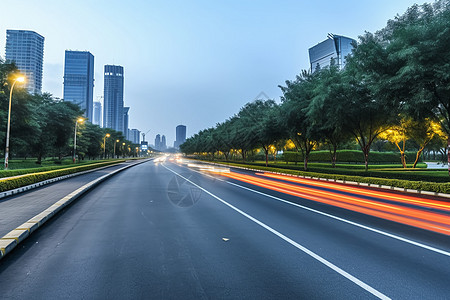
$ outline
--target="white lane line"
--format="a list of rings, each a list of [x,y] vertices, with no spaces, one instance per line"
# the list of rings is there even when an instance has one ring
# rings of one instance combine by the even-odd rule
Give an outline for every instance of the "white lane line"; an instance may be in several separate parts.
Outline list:
[[[320,211],[311,208],[295,203],[289,201],[272,195],[268,194],[228,181],[206,174],[199,172],[198,173],[208,176],[217,180],[225,182],[229,184],[252,192],[268,197],[281,202],[307,210],[312,212],[350,224],[388,237],[426,249],[430,251],[434,252],[450,257],[450,252],[417,242],[397,235],[393,234],[377,229],[342,218]]]
[[[173,173],[180,177],[209,195],[247,218],[257,224],[279,237],[300,250],[307,254],[328,267],[336,272],[354,283],[375,296],[381,299],[390,299],[390,298],[367,284],[320,256],[286,236],[279,232],[262,222],[241,210],[205,189],[183,176],[173,170],[169,168],[163,164],[162,166]]]

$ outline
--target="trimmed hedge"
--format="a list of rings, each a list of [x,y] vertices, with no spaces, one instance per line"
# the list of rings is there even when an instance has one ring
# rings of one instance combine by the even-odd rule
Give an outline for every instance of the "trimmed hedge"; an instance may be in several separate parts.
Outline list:
[[[256,168],[263,171],[267,171],[283,173],[301,176],[305,176],[317,178],[321,178],[337,180],[349,181],[381,185],[410,189],[450,194],[450,182],[434,182],[414,181],[397,179],[379,178],[370,177],[354,176],[335,174],[329,174],[312,172],[296,171],[287,169],[259,166]],[[232,163],[227,163],[221,162],[221,164],[227,164],[225,165],[244,167],[251,168],[255,168],[255,166],[246,164]]]
[[[401,164],[400,153],[390,152],[379,152],[373,151],[369,153],[369,164]],[[364,164],[364,159],[363,155],[361,151],[353,150],[338,150],[336,154],[336,163],[353,163]],[[330,153],[327,151],[321,150],[323,151],[311,151],[309,158],[309,162],[326,162],[331,163]],[[303,156],[301,152],[284,152],[282,158],[286,162],[295,162],[293,163],[303,162]],[[414,161],[416,156],[416,152],[406,152],[407,160]],[[419,159],[419,162],[422,162],[422,154]]]
[[[74,167],[55,170],[41,172],[22,175],[10,178],[0,179],[0,192],[18,188],[50,179],[79,172],[95,169],[97,168],[115,164],[126,161],[124,160],[113,160],[115,161],[110,161],[79,166]]]
[[[0,178],[2,178],[20,175],[34,173],[50,171],[55,170],[59,170],[67,168],[73,168],[75,164],[71,163],[67,165],[52,165],[41,167],[26,168],[2,170],[0,170]],[[98,160],[94,161],[87,161],[79,163],[76,164],[77,167],[92,164],[99,163],[103,163],[106,161],[102,160]]]

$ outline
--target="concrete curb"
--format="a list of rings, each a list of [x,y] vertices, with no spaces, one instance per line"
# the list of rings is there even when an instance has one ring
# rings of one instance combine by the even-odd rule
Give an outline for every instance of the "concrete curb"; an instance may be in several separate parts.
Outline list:
[[[365,183],[350,181],[331,179],[316,177],[289,174],[277,172],[261,170],[257,169],[229,165],[217,163],[206,162],[206,163],[220,166],[224,167],[241,169],[246,170],[269,173],[300,178],[311,179],[325,181],[354,185],[365,187],[370,187],[383,189],[403,192],[407,193],[420,194],[431,196],[434,196],[446,198],[450,198],[450,194],[427,191],[417,190],[390,186],[375,184]]]
[[[20,243],[24,240],[51,218],[74,201],[82,196],[82,195],[110,177],[124,170],[142,163],[149,161],[153,159],[145,159],[116,170],[110,173],[104,175],[84,185],[61,199],[39,214],[30,219],[15,229],[11,231],[0,239],[0,260],[9,253]],[[62,176],[59,180],[67,178],[66,176]],[[93,170],[85,171],[86,173]]]
[[[118,164],[123,163],[121,162],[118,163],[105,166],[85,171],[75,173],[62,176],[53,178],[39,182],[29,185],[14,189],[2,192],[0,192],[0,199],[6,197],[24,192],[32,189],[65,179],[81,175],[100,170],[106,168],[114,166]]]

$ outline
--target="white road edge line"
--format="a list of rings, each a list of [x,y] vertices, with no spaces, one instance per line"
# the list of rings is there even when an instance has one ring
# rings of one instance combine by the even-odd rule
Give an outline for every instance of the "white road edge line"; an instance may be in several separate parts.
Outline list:
[[[331,218],[365,229],[388,237],[399,240],[403,242],[411,244],[446,256],[450,257],[450,252],[443,250],[430,246],[393,234],[386,232],[364,225],[345,219],[323,212],[314,209],[295,203],[289,201],[275,196],[271,195],[246,187],[240,185],[235,183],[220,179],[198,171],[192,170],[201,174],[208,176],[217,180],[222,181],[234,186],[268,197],[284,203],[316,213]]]
[[[227,202],[224,200],[186,178],[173,170],[162,164],[163,167],[180,177],[209,195],[247,218],[257,224],[279,237],[292,245],[310,256],[328,267],[349,280],[380,299],[390,299],[390,298],[347,272],[303,246],[299,244],[293,240],[279,232],[262,222]]]

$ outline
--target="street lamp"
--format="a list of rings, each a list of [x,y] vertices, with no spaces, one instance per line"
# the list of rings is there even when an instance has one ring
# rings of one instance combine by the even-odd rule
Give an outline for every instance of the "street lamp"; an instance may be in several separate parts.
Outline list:
[[[11,87],[9,101],[8,119],[7,126],[6,146],[5,155],[5,160],[4,169],[7,170],[8,168],[9,146],[10,126],[11,113],[11,109],[12,95],[14,87],[17,81],[18,82],[22,83],[25,81],[25,77],[21,76],[15,79]]]
[[[139,147],[136,147],[136,156],[138,157],[139,156],[138,151],[139,151]]]
[[[103,143],[104,147],[104,159],[106,159],[106,138],[110,137],[110,135],[108,132],[104,137],[104,145]]]
[[[126,143],[124,141],[122,144],[123,148],[122,146],[122,150],[123,154],[122,152],[123,155],[123,159],[125,156],[125,147]]]
[[[116,141],[115,139],[114,146],[114,158],[116,158],[116,143],[120,142],[121,141],[117,139]]]
[[[75,123],[75,127],[74,140],[74,144],[73,159],[73,163],[75,163],[76,159],[76,146],[77,130],[77,124],[80,123],[81,123],[85,120],[82,118],[78,118]]]

